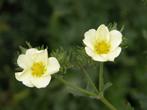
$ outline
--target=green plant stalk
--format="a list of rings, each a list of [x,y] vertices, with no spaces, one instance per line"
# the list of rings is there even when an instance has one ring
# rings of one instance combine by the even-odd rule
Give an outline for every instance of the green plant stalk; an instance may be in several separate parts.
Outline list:
[[[84,68],[80,66],[84,73],[88,81],[93,88],[98,95],[99,93],[99,92],[97,88],[91,79],[88,73]]]
[[[88,94],[87,95],[96,97],[98,95],[92,92],[90,92],[84,89],[73,84],[67,81],[60,77],[61,78],[58,77],[57,79],[68,86],[78,91],[79,91],[84,94]]]
[[[99,100],[105,104],[110,110],[117,110],[105,97],[101,97]]]
[[[100,63],[99,76],[99,90],[101,94],[100,93],[100,97],[97,98],[102,102],[111,110],[117,110],[107,99],[103,96],[104,94],[104,90],[103,92],[104,86],[104,81],[103,68],[103,63]]]
[[[102,92],[103,90],[104,85],[103,72],[103,63],[100,63],[99,76],[99,91]]]

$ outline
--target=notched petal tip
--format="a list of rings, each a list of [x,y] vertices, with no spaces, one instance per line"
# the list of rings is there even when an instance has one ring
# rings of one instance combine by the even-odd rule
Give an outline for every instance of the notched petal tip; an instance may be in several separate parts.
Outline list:
[[[115,57],[116,58],[120,55],[121,51],[121,47],[117,47],[114,51],[108,54],[108,60],[114,62],[115,61]]]
[[[102,24],[98,27],[97,31],[103,31],[101,30],[105,31],[109,31],[108,27],[104,24]]]
[[[32,60],[30,56],[22,54],[18,56],[17,62],[18,66],[22,68],[23,69],[28,67],[32,64]]]
[[[110,38],[109,33],[109,29],[106,27],[108,26],[106,26],[103,24],[99,26],[96,32],[96,37],[97,41],[103,41],[101,40],[105,41],[109,41]]]
[[[84,37],[86,37],[96,32],[96,30],[94,29],[90,29],[84,33]]]
[[[113,49],[117,48],[121,43],[122,41],[122,33],[116,30],[112,30],[111,32],[110,30],[110,41],[112,46],[112,50]]]
[[[15,73],[15,77],[18,81],[22,81],[20,79],[20,76],[24,73],[22,72],[17,72]]]
[[[15,77],[18,81],[22,82],[25,86],[30,87],[34,87],[34,85],[30,82],[30,78],[28,74],[23,71],[24,72],[19,72],[15,73]]]
[[[29,48],[31,49],[27,49],[26,54],[33,54],[38,52],[39,50],[36,48]]]
[[[48,86],[51,80],[51,76],[49,75],[46,76],[38,78],[32,78],[32,81],[31,81],[34,86],[34,87],[39,88],[44,88]]]
[[[95,42],[96,38],[96,30],[95,29],[92,29],[88,30],[86,33],[85,31],[83,42],[85,45],[91,48],[93,48],[93,43]]]

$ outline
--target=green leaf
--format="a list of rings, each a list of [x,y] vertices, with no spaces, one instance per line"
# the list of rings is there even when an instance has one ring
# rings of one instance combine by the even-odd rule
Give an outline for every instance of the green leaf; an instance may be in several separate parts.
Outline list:
[[[112,83],[110,82],[108,82],[104,85],[103,92],[107,90],[108,88],[112,86]]]
[[[132,104],[128,103],[126,109],[127,110],[134,110],[134,108],[130,105]]]
[[[66,70],[69,69],[73,68],[76,69],[80,69],[79,65],[83,67],[85,66],[86,67],[90,66],[97,67],[95,66],[96,64],[97,63],[92,60],[91,59],[91,58],[86,55],[84,48],[78,47],[73,47],[66,50],[61,47],[60,48],[55,50],[51,52],[50,56],[56,57],[58,60],[60,64],[61,66],[62,64],[61,71],[64,73],[66,73]]]

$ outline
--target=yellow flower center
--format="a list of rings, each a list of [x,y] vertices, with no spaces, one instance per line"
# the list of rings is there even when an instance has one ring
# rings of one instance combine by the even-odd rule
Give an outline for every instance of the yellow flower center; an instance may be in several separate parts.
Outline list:
[[[40,77],[44,74],[45,70],[45,67],[43,63],[41,62],[35,62],[37,63],[33,63],[32,68],[31,66],[32,74],[33,76]]]
[[[96,53],[99,54],[107,54],[110,50],[110,44],[109,43],[105,41],[100,41],[102,42],[96,42],[94,48]]]

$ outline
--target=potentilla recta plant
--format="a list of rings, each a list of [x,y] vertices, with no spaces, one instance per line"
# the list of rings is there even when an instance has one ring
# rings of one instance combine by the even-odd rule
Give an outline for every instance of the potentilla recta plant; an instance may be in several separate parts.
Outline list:
[[[78,91],[79,92],[85,96],[99,100],[105,104],[110,110],[120,110],[116,108],[105,98],[104,94],[105,90],[111,86],[111,83],[105,83],[103,76],[103,69],[104,63],[109,62],[114,62],[116,57],[117,58],[120,54],[122,49],[121,49],[120,45],[122,42],[122,33],[115,28],[110,30],[108,27],[103,24],[96,29],[89,29],[84,35],[83,42],[85,47],[84,48],[78,47],[73,48],[69,51],[65,51],[65,50],[60,48],[55,51],[53,51],[49,56],[47,49],[43,49],[43,48],[39,49],[30,47],[29,49],[25,49],[25,52],[20,54],[18,57],[17,62],[18,66],[22,69],[22,71],[16,72],[15,75],[16,79],[21,82],[26,86],[28,87],[45,88],[50,82],[52,76],[56,79],[60,81],[74,90]],[[70,82],[70,81],[65,80],[64,76],[66,72],[66,70],[73,67],[76,68],[81,69],[81,70],[84,74],[87,80],[86,80],[91,87],[95,91],[88,90]],[[84,65],[89,64],[94,63],[94,65],[99,64],[98,83],[99,81],[98,85],[94,83],[90,76],[90,74],[84,67]],[[72,62],[77,62],[76,64]],[[59,72],[58,74],[56,73]]]

